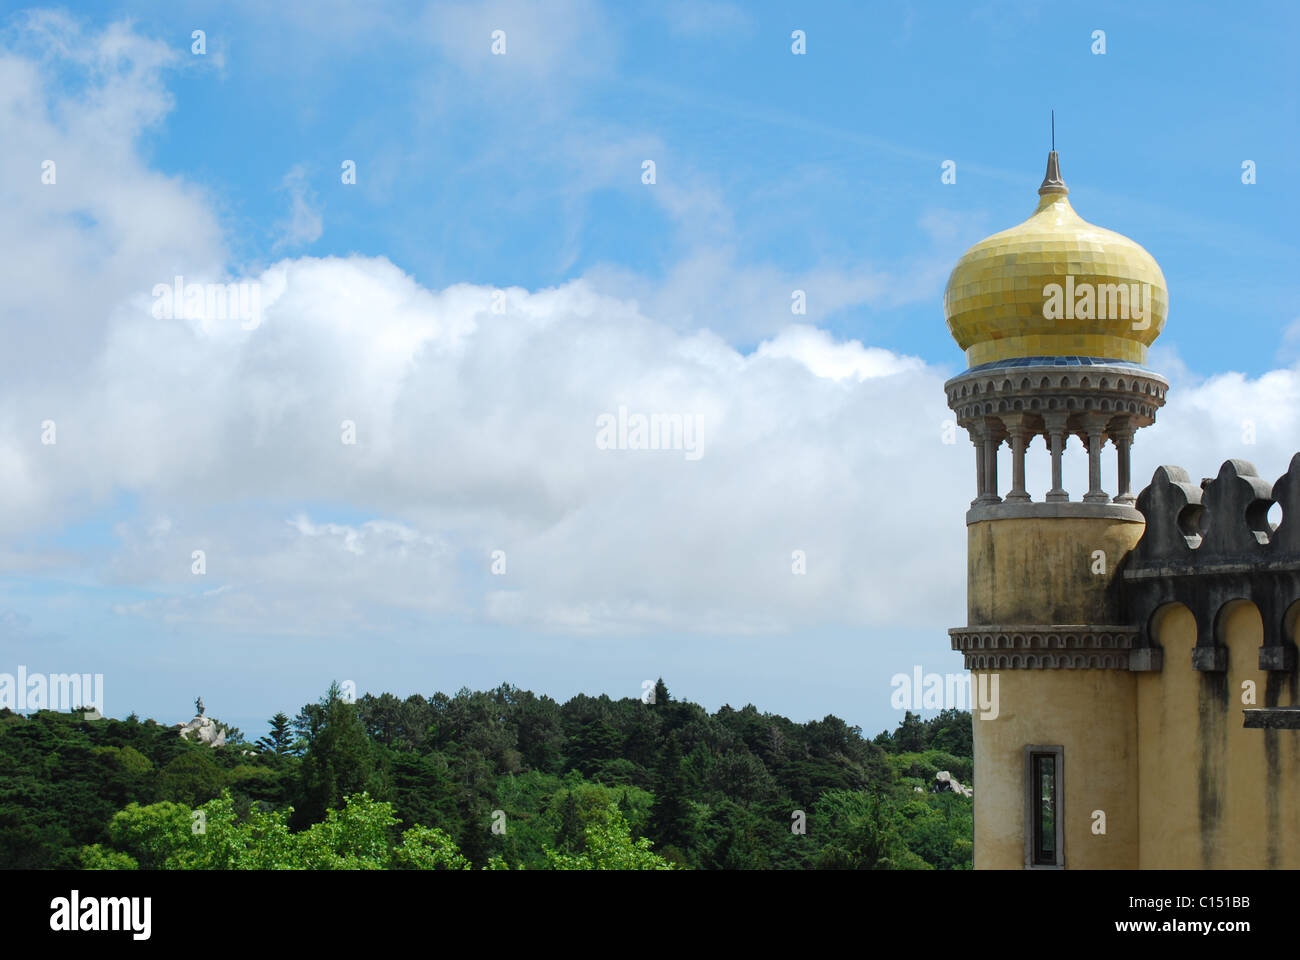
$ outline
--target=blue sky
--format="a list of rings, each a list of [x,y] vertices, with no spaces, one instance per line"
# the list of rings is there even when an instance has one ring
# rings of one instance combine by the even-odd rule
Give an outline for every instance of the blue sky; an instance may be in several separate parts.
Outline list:
[[[276,709],[294,710],[335,678],[405,694],[509,681],[562,699],[580,690],[635,697],[648,677],[709,706],[749,703],[804,719],[833,712],[873,732],[896,721],[887,680],[895,672],[960,670],[943,631],[961,623],[969,445],[939,445],[943,380],[963,363],[942,322],[942,284],[964,248],[1032,212],[1056,110],[1056,143],[1074,207],[1085,219],[1135,238],[1158,259],[1170,287],[1170,319],[1151,361],[1174,381],[1169,407],[1135,449],[1137,479],[1166,458],[1209,476],[1224,457],[1248,455],[1272,478],[1296,449],[1297,345],[1297,7],[1263,3],[1242,14],[1200,4],[654,4],[565,3],[74,4],[13,12],[0,25],[0,57],[15,78],[3,103],[6,205],[16,213],[2,307],[11,343],[0,435],[13,483],[0,576],[0,648],[32,670],[105,672],[108,710],[184,720],[194,695],[250,733]],[[236,343],[148,325],[138,316],[153,284],[178,274],[284,285],[263,329]],[[722,416],[701,467],[631,455],[588,460],[592,418],[624,401]],[[313,445],[359,409],[365,460]],[[475,297],[509,287],[512,307],[495,328]],[[807,541],[816,575],[791,585],[789,553]],[[58,462],[31,442],[47,415],[59,422]],[[486,554],[499,545],[513,561],[506,579],[487,573]],[[33,170],[57,158],[60,184],[43,192]],[[1245,417],[1260,421],[1259,450],[1239,450]],[[199,543],[211,558],[201,585],[188,569]],[[794,288],[807,290],[808,316],[790,316]],[[206,56],[191,54],[192,30],[206,31]],[[506,31],[506,55],[491,55],[493,29]],[[357,184],[340,183],[342,161],[356,161]],[[806,32],[807,54],[791,54],[794,29]],[[656,162],[656,184],[642,184],[642,161]],[[1257,183],[1241,183],[1242,161],[1256,163]],[[940,182],[945,160],[956,162],[956,184]]]

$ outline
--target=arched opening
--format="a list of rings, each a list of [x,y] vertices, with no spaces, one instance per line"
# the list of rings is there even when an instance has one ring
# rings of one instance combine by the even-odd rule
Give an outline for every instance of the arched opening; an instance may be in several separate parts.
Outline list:
[[[1152,646],[1165,649],[1166,665],[1190,665],[1191,648],[1197,643],[1197,630],[1195,618],[1190,609],[1182,602],[1172,601],[1158,606],[1150,615],[1147,625],[1149,638]]]
[[[1297,642],[1297,631],[1300,627],[1300,599],[1291,604],[1283,614],[1282,623],[1282,635],[1285,641],[1293,644]]]
[[[1184,506],[1178,515],[1176,522],[1189,547],[1195,549],[1200,546],[1203,536],[1204,507],[1200,504],[1191,503]]]
[[[1262,544],[1268,543],[1274,528],[1270,523],[1269,516],[1272,507],[1276,505],[1275,501],[1260,499],[1252,502],[1246,509],[1246,520],[1248,528],[1253,532],[1257,541]]]
[[[1254,674],[1258,665],[1258,652],[1264,642],[1263,620],[1259,608],[1247,598],[1236,598],[1227,601],[1220,607],[1214,618],[1214,645],[1228,651],[1228,669],[1239,677],[1243,674]],[[1263,705],[1263,689],[1257,691],[1257,705]]]

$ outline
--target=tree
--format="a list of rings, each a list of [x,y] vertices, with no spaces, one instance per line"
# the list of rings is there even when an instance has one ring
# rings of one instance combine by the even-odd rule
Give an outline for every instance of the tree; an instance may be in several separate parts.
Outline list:
[[[401,845],[393,851],[393,865],[400,869],[433,870],[467,870],[471,868],[470,862],[461,855],[458,848],[450,836],[437,828],[429,828],[416,825],[404,832]]]
[[[355,705],[342,700],[337,683],[332,685],[322,701],[314,738],[309,742],[301,771],[302,806],[295,818],[295,825],[300,826],[319,821],[328,810],[342,807],[345,797],[358,793],[386,793],[383,777],[377,769],[371,744]]]
[[[926,729],[917,714],[907,711],[903,720],[895,732],[893,737],[894,749],[900,753],[924,751],[926,745],[925,740]]]
[[[278,712],[269,722],[270,728],[269,734],[257,740],[256,745],[264,751],[269,752],[277,756],[289,755],[293,751],[294,739],[290,718],[282,712]]]
[[[686,800],[681,781],[682,751],[675,730],[669,738],[656,774],[654,789],[655,798],[651,815],[652,830],[661,846],[680,845],[683,833],[683,822],[686,812]]]
[[[666,859],[652,852],[652,842],[645,838],[633,839],[626,821],[620,813],[616,804],[610,804],[599,819],[587,824],[584,849],[576,855],[563,854],[548,848],[546,852],[549,869],[559,870],[669,870],[677,868]]]
[[[191,832],[191,812],[188,806],[168,801],[144,806],[133,802],[113,817],[109,824],[109,833],[114,847],[131,857],[142,869],[164,869],[175,865],[175,855]],[[104,861],[91,854],[91,860],[101,867]]]
[[[205,745],[196,745],[164,767],[159,776],[158,789],[162,798],[192,806],[196,806],[219,795],[225,783],[225,773],[214,762],[210,755],[212,749]]]

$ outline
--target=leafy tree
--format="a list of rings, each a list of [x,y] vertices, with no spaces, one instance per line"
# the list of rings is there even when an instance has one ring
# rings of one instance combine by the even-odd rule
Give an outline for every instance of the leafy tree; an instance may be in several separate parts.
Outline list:
[[[471,868],[470,862],[463,856],[450,836],[439,829],[416,826],[404,832],[401,845],[393,852],[393,863],[395,867],[403,869],[432,870],[467,870]]]
[[[226,779],[225,774],[210,755],[212,748],[201,744],[195,746],[186,753],[170,762],[160,773],[158,784],[159,793],[163,798],[191,806],[196,806],[220,794]]]
[[[609,804],[601,818],[588,824],[583,851],[575,855],[563,854],[550,849],[546,851],[548,867],[558,870],[667,870],[676,868],[668,860],[652,852],[652,842],[645,838],[633,839],[626,821],[620,813],[616,804]]]

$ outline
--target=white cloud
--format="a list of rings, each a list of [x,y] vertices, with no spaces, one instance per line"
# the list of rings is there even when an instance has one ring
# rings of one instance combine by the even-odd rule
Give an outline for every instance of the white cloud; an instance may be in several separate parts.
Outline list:
[[[91,39],[57,18],[44,23],[53,43],[99,45],[82,57],[93,94],[39,108],[48,78],[30,60],[0,55],[0,103],[0,130],[37,151],[0,150],[0,192],[12,219],[0,239],[0,302],[9,341],[0,361],[0,531],[14,540],[59,529],[130,494],[139,508],[119,523],[115,547],[95,569],[103,583],[148,594],[118,606],[120,616],[219,625],[236,632],[309,636],[391,628],[440,616],[559,631],[795,632],[828,624],[891,630],[962,623],[966,506],[973,494],[971,445],[942,443],[944,370],[856,340],[838,340],[814,324],[837,306],[917,297],[925,285],[855,266],[799,274],[738,263],[729,248],[698,252],[659,284],[609,269],[549,290],[506,289],[504,313],[493,310],[494,289],[461,284],[431,291],[385,258],[288,258],[244,279],[261,284],[263,321],[255,330],[153,317],[148,292],[175,275],[219,279],[227,270],[220,229],[206,197],[180,181],[151,172],[130,147],[130,132],[159,121],[169,106],[158,76],[169,60],[159,49],[114,31]],[[1274,477],[1295,447],[1300,376],[1285,368],[1254,379],[1228,373],[1197,383],[1179,372],[1159,426],[1138,436],[1134,477],[1164,461],[1207,475],[1227,456],[1244,455]],[[596,418],[619,409],[698,417],[706,455],[694,462],[675,451],[597,449]],[[790,294],[800,287],[809,293],[809,324],[792,324]],[[723,339],[737,329],[759,330],[764,342],[745,353]],[[39,158],[59,158],[58,186],[39,184]],[[50,561],[15,551],[3,564],[34,571]],[[145,67],[96,73],[128,49]],[[201,580],[191,573],[191,551],[204,549],[209,570]],[[58,444],[41,445],[39,424],[56,420]],[[1255,420],[1257,444],[1243,450],[1243,419]],[[507,555],[505,576],[488,572],[492,550]],[[307,237],[320,226],[307,216],[288,236]],[[792,574],[792,552],[806,554],[807,575]],[[356,423],[357,443],[342,443],[342,421]]]
[[[272,248],[276,251],[308,245],[319,239],[323,232],[323,220],[315,193],[310,188],[302,165],[295,165],[286,174],[282,182],[282,187],[290,196],[290,206],[288,217],[276,224],[275,229],[278,236]]]

